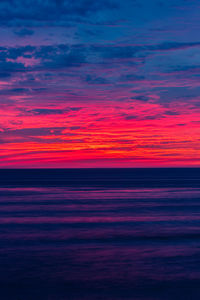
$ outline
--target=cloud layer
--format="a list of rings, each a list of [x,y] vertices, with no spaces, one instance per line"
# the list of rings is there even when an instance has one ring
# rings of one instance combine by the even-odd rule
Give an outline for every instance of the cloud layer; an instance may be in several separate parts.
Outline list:
[[[200,149],[199,137],[200,97],[199,79],[200,75],[200,47],[198,14],[199,2],[194,0],[190,1],[151,1],[141,0],[124,2],[120,0],[104,1],[79,0],[74,2],[66,0],[51,0],[45,1],[20,0],[16,1],[0,1],[1,48],[0,52],[0,167],[29,167],[126,166],[170,166],[199,165]]]

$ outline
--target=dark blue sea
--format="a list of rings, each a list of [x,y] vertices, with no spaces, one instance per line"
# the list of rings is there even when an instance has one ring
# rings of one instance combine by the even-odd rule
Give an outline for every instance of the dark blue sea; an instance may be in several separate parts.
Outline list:
[[[66,169],[26,170],[0,170],[0,300],[94,300],[98,299],[111,300],[125,299],[142,300],[171,300],[200,299],[200,169],[191,168],[167,169]]]

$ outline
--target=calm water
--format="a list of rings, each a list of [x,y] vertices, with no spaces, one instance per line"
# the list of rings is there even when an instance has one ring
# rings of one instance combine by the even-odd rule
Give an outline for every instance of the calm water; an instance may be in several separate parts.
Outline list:
[[[0,299],[5,300],[28,300],[109,299],[138,299],[142,300],[169,299],[200,299],[200,169],[116,169],[110,170],[102,169],[95,170],[0,170]]]

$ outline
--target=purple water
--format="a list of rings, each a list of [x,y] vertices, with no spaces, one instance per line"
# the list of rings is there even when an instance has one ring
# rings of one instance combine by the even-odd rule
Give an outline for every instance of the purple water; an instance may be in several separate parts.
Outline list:
[[[200,295],[200,169],[124,170],[0,170],[0,296],[2,300],[28,300],[109,299],[140,299],[144,300],[167,299],[198,299]]]

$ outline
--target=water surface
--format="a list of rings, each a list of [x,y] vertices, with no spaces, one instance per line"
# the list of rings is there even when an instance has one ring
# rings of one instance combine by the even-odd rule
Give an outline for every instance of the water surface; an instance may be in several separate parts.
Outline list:
[[[200,169],[141,169],[85,170],[0,170],[0,289],[2,300],[27,300],[110,299],[140,299],[144,300],[165,299],[198,299],[200,295]]]

